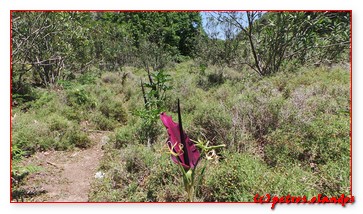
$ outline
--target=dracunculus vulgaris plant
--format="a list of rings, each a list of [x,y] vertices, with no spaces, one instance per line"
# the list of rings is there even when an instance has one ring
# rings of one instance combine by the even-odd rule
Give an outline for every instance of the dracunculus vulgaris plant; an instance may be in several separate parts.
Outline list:
[[[172,117],[167,115],[164,112],[160,114],[160,118],[167,130],[168,134],[167,146],[171,154],[171,158],[173,162],[179,165],[183,176],[184,188],[187,193],[189,202],[193,202],[194,198],[195,180],[196,168],[201,158],[201,152],[203,154],[208,151],[223,147],[226,145],[209,146],[200,140],[197,141],[192,141],[186,134],[183,130],[180,108],[180,103],[178,98],[178,123],[175,123],[172,119]],[[205,168],[205,165],[201,171],[200,176],[203,176]],[[202,151],[200,152],[197,148],[197,146]],[[196,144],[192,143],[196,142]]]

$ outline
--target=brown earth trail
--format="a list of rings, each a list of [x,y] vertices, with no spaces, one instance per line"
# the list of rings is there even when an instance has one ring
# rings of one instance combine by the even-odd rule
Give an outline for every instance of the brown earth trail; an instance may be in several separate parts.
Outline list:
[[[104,133],[90,133],[90,139],[94,142],[93,146],[87,149],[70,151],[59,151],[39,152],[27,159],[23,164],[26,165],[38,166],[41,170],[28,176],[25,187],[26,190],[32,190],[35,192],[44,192],[44,194],[37,195],[26,200],[41,202],[87,202],[91,183],[95,176],[96,171],[103,154],[102,147],[108,140]]]

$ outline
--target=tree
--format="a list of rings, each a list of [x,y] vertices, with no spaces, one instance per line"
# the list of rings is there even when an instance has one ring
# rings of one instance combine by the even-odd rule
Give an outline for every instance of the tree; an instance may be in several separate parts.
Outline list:
[[[332,61],[340,59],[345,50],[349,49],[350,29],[350,13],[346,12],[272,12],[265,13],[258,11],[249,11],[247,12],[234,12],[212,13],[212,18],[222,25],[232,26],[239,31],[238,35],[234,36],[233,40],[238,41],[242,44],[247,44],[245,51],[249,52],[250,57],[243,55],[243,59],[238,62],[241,64],[246,64],[260,75],[263,76],[277,72],[285,61],[295,59],[302,63],[314,60],[319,61]],[[243,48],[243,45],[238,46]]]
[[[64,57],[59,50],[60,47],[59,42],[61,42],[57,35],[62,29],[60,28],[56,29],[56,23],[52,22],[53,20],[57,20],[61,21],[64,17],[58,16],[58,14],[44,13],[13,13],[12,32],[12,52],[13,78],[15,87],[16,85],[15,91],[19,90],[22,86],[23,78],[29,71],[33,71],[33,76],[40,84],[45,85],[55,82],[58,77],[61,76],[61,70],[63,65]]]
[[[89,13],[63,12],[16,12],[12,14],[12,48],[13,88],[15,92],[20,91],[25,82],[42,86],[48,86],[54,84],[59,80],[67,78],[69,74],[64,72],[66,69],[82,71],[86,67],[93,61],[93,39],[89,33],[92,29],[88,28],[92,20]],[[88,22],[88,27],[83,24]],[[24,80],[25,75],[28,80]]]
[[[180,56],[187,56],[192,57],[196,51],[196,41],[201,30],[201,18],[199,13],[195,12],[116,12],[112,13],[103,13],[100,19],[121,25],[129,35],[135,48],[135,52],[139,60],[139,64],[147,70],[151,68],[154,70],[159,70],[163,68],[171,61],[179,61]]]

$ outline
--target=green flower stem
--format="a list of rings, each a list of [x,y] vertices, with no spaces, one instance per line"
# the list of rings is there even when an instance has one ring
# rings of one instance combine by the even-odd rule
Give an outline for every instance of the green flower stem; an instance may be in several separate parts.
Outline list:
[[[187,193],[189,202],[193,202],[194,200],[194,169],[190,169],[186,172],[182,167],[183,173],[183,178],[185,190]]]
[[[194,202],[194,186],[192,185],[188,185],[188,189],[187,190],[189,202]]]
[[[187,193],[189,202],[194,202],[195,187],[196,189],[199,186],[195,186],[194,179],[195,181],[195,168],[192,169],[192,168],[187,171],[181,166],[183,165],[179,165],[183,175],[184,188]],[[203,152],[207,152],[211,150],[222,148],[223,148],[227,145],[223,144],[214,146],[208,146],[209,142],[205,143],[201,140],[195,141],[192,140],[198,148],[200,148]],[[199,176],[199,183],[197,180],[197,185],[200,185],[201,181],[201,176],[203,176],[205,168],[205,166],[204,166]]]

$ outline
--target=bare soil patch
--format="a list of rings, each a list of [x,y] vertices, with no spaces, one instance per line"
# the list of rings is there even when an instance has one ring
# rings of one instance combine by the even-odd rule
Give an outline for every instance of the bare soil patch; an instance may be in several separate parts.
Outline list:
[[[41,169],[38,172],[31,174],[26,178],[26,183],[24,187],[28,192],[41,193],[34,196],[29,199],[30,201],[43,202],[88,202],[88,193],[90,188],[90,184],[94,178],[99,163],[103,155],[102,146],[106,143],[108,139],[104,133],[92,133],[89,138],[94,142],[93,146],[87,149],[78,149],[71,151],[56,151],[38,152],[31,157],[24,160],[23,164],[37,166]]]

